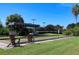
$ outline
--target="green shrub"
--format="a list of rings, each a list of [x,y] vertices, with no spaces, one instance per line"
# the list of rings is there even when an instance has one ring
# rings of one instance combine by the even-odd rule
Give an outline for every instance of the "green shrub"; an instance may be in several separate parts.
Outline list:
[[[66,30],[65,32],[64,30],[64,35],[72,35],[72,33],[73,35],[72,30]]]
[[[38,31],[39,34],[43,34],[48,33],[48,31]]]
[[[79,36],[79,27],[77,26],[73,27],[75,28],[68,29],[65,31],[64,32],[65,35],[68,35]]]
[[[77,26],[72,29],[73,36],[79,36],[79,26],[78,28]]]

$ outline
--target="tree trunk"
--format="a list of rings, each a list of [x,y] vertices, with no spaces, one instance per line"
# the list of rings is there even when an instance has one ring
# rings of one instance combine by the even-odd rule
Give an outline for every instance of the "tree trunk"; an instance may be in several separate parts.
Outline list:
[[[77,16],[75,16],[76,20],[76,25],[77,23]]]

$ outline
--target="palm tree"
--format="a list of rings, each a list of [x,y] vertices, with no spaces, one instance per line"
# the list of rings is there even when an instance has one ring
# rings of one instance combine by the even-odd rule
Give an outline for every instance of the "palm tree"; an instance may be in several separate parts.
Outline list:
[[[77,19],[79,12],[79,5],[77,4],[75,4],[72,9],[72,12],[75,17],[76,21],[76,25],[77,23]]]

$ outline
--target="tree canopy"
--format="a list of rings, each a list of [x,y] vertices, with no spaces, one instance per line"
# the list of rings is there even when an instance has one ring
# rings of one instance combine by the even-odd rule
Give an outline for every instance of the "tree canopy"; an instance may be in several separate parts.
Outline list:
[[[7,15],[6,24],[9,28],[9,24],[13,22],[14,24],[14,26],[13,27],[16,32],[17,32],[21,31],[24,25],[24,21],[22,17],[20,16],[22,15],[17,14],[13,14],[8,16]]]
[[[77,4],[75,4],[72,9],[72,12],[76,19],[76,24],[77,22],[77,17],[79,13],[79,5]]]
[[[20,16],[22,15],[17,14],[13,14],[8,16],[7,17],[6,21],[7,19],[6,24],[6,25],[10,23],[8,22],[14,22],[18,23],[19,22],[24,23],[24,21],[22,17]]]

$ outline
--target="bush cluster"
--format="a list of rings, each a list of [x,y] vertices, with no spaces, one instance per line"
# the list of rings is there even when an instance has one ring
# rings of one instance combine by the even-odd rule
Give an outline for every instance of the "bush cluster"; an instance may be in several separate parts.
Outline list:
[[[79,36],[79,27],[77,26],[73,27],[75,28],[68,29],[65,31],[64,32],[65,35],[68,35]]]

